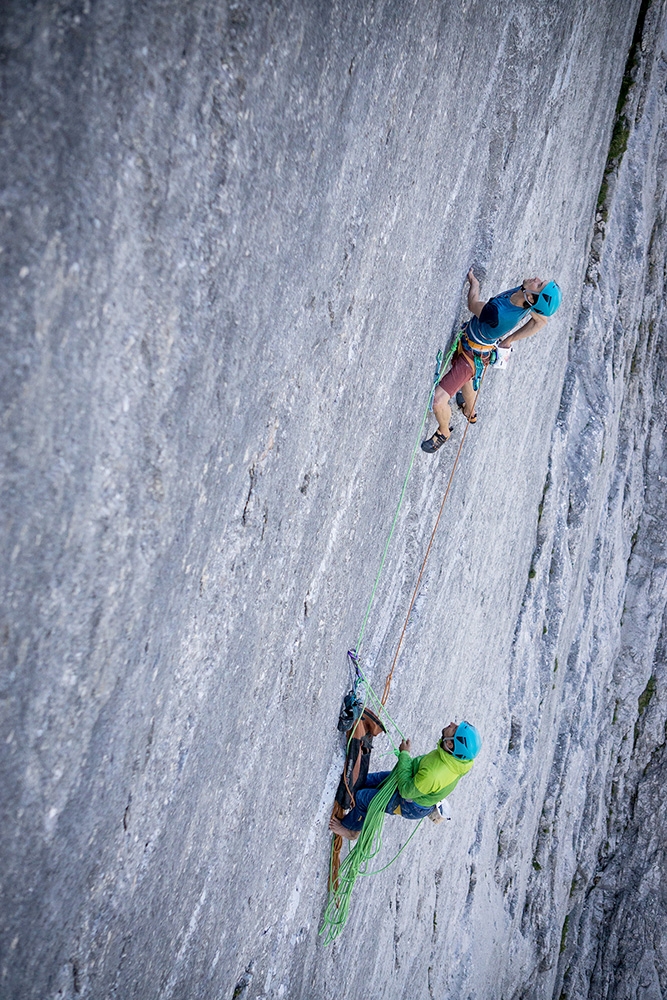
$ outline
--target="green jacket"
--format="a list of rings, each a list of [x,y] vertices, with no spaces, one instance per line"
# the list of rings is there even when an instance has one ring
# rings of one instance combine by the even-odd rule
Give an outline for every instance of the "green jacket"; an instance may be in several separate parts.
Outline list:
[[[445,751],[438,745],[436,749],[425,755],[413,758],[405,751],[400,752],[397,765],[398,777],[398,791],[402,798],[410,800],[422,806],[434,805],[450,794],[462,776],[472,768],[474,762],[460,760]]]

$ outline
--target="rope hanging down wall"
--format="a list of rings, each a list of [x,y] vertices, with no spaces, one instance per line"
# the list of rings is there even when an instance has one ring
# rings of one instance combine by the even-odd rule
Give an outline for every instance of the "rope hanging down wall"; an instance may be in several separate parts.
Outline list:
[[[351,727],[348,731],[346,762],[341,780],[345,795],[338,794],[331,816],[341,819],[345,813],[342,801],[354,803],[354,796],[348,778],[348,761],[358,725],[363,727],[365,733],[372,732],[365,752],[369,755],[373,736],[386,728],[374,714],[366,709],[366,702],[369,698],[395,731],[404,736],[385,708],[389,696],[393,675],[404,641],[407,628],[446,502],[448,498],[470,424],[468,420],[454,461],[436,520],[423,559],[381,698],[377,696],[359,664],[360,651],[371,609],[401,508],[426,419],[432,403],[435,389],[458,345],[460,332],[444,358],[439,352],[432,386],[389,533],[364,617],[355,649],[347,653],[354,670],[354,684],[344,703],[340,718],[345,718],[345,706],[349,712]],[[334,835],[331,848],[329,896],[320,933],[325,934],[325,943],[330,943],[341,933],[347,920],[351,893],[358,876],[378,873],[368,870],[370,861],[380,852],[384,809],[396,788],[396,773],[395,769],[372,800],[359,838],[341,866],[342,837]],[[485,366],[476,392],[471,412],[476,413],[477,402],[486,371]],[[365,696],[362,700],[357,693],[360,684],[364,685]],[[373,731],[373,719],[382,727]],[[414,834],[416,828],[398,853],[402,851]],[[399,753],[390,737],[395,752]]]

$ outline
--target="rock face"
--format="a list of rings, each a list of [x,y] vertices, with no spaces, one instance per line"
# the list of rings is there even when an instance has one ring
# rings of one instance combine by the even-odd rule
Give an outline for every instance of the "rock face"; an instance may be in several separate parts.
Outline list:
[[[665,405],[666,3],[514,4],[297,3],[10,2],[2,9],[2,456],[2,915],[0,992],[3,997],[310,998],[659,998],[667,993],[665,756],[667,607]],[[329,950],[318,939],[328,872],[327,822],[342,758],[334,723],[348,679],[345,655],[360,629],[430,387],[435,355],[465,314],[462,282],[473,262],[488,296],[535,273],[558,277],[565,302],[545,334],[517,346],[507,371],[488,373],[395,672],[388,709],[421,754],[452,717],[468,717],[483,731],[484,752],[451,798],[452,822],[421,829],[392,868],[357,887],[348,928]],[[418,454],[366,627],[362,664],[381,688],[465,425],[456,413],[452,443],[434,457]],[[382,859],[388,862],[412,830],[406,821],[387,820]]]

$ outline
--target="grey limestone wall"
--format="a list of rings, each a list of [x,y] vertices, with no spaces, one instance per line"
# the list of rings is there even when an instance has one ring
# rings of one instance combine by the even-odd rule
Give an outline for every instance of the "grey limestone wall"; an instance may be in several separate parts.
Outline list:
[[[641,996],[643,976],[664,984],[664,946],[657,939],[664,811],[655,807],[664,761],[663,501],[664,347],[664,2],[652,0],[633,73],[631,129],[596,229],[596,206],[639,5],[625,0],[573,3],[233,2],[9,1],[1,10],[0,248],[2,355],[1,757],[2,785],[0,992],[6,998],[324,998],[362,994],[375,998]],[[452,797],[452,823],[421,830],[392,869],[357,887],[346,934],[328,950],[318,940],[328,868],[327,820],[342,757],[335,722],[348,677],[344,654],[357,636],[429,388],[436,353],[465,314],[464,276],[473,263],[489,295],[536,273],[559,278],[565,303],[545,335],[516,348],[508,371],[488,374],[394,678],[389,710],[423,753],[451,717],[469,717],[483,731],[484,752]],[[463,428],[456,414],[451,448],[418,458],[367,628],[364,669],[381,686]],[[390,859],[410,832],[397,819],[387,823],[383,856]],[[629,873],[648,903],[628,908],[623,881]],[[633,946],[648,953],[643,965],[628,964]]]

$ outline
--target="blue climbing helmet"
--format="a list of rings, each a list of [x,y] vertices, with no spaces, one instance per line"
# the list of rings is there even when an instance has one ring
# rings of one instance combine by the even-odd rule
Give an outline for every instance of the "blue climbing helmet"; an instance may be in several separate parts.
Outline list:
[[[548,317],[552,316],[557,310],[561,304],[562,296],[560,288],[556,282],[551,279],[545,286],[540,293],[535,304],[530,307],[532,311]]]
[[[480,751],[482,743],[480,735],[477,729],[467,721],[462,721],[458,726],[453,737],[454,747],[451,754],[459,760],[473,760]]]

